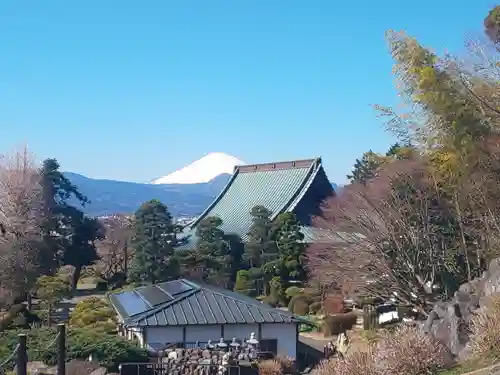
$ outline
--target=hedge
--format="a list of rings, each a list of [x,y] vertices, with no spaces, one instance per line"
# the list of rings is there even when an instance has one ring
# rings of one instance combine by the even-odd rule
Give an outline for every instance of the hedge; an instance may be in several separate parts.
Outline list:
[[[77,329],[69,328],[67,338],[67,361],[75,359],[85,359],[92,355],[95,359],[99,361],[100,365],[112,370],[116,371],[119,364],[123,362],[146,362],[148,359],[147,352],[134,344],[121,337],[93,331],[86,329]],[[48,365],[54,365],[56,362],[56,346],[46,349],[56,336],[57,332],[55,328],[38,328],[29,330],[8,330],[0,333],[0,362],[7,358],[14,349],[18,342],[18,336],[21,332],[27,334],[27,340],[28,356],[31,361],[42,361]]]
[[[324,321],[323,330],[325,337],[339,334],[345,331],[353,328],[357,321],[357,315],[351,312],[350,313],[346,313],[326,316]]]

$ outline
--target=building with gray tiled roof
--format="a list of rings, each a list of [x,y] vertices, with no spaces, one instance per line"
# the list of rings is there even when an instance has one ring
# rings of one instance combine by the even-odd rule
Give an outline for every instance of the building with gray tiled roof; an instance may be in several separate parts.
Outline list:
[[[201,283],[181,279],[137,288],[133,290],[110,294],[109,300],[118,314],[122,333],[129,338],[136,337],[143,347],[156,351],[161,350],[168,345],[174,344],[181,347],[198,342],[202,344],[210,341],[214,343],[219,342],[221,338],[228,342],[235,338],[240,341],[250,338],[252,334],[259,340],[261,347],[280,355],[297,357],[298,324],[312,324],[302,318],[260,302],[242,294]]]
[[[327,197],[336,194],[323,168],[321,158],[304,160],[237,166],[231,178],[220,194],[198,218],[184,227],[183,233],[179,236],[180,244],[179,249],[191,249],[195,247],[196,241],[195,231],[197,226],[205,217],[218,216],[223,222],[221,229],[227,234],[236,234],[245,242],[252,222],[251,209],[258,205],[264,206],[272,212],[272,219],[285,212],[294,212],[302,225],[302,230],[306,242],[331,242],[336,240],[336,235],[327,231],[312,227],[312,217],[319,214],[321,202]]]

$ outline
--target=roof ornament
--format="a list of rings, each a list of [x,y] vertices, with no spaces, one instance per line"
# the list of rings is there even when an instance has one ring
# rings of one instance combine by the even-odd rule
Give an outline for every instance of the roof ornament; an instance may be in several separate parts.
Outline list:
[[[223,338],[220,338],[220,340],[218,344],[216,345],[220,348],[226,348],[227,346],[227,344],[225,343]]]
[[[255,334],[256,333],[252,332],[249,339],[247,341],[248,344],[252,345],[256,345],[260,342],[255,338]]]
[[[212,349],[214,348],[214,344],[213,346],[211,339],[210,341],[209,339],[206,345],[206,348],[208,349]]]

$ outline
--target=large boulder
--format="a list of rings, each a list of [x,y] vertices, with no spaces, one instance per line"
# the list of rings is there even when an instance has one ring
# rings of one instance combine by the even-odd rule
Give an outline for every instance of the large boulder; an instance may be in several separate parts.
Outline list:
[[[432,335],[437,339],[445,343],[452,353],[459,358],[464,359],[470,355],[469,338],[469,325],[473,314],[481,308],[483,299],[494,293],[500,292],[500,257],[491,261],[487,269],[482,276],[475,279],[468,283],[461,285],[459,289],[450,301],[442,302],[437,303],[422,326],[423,331]]]

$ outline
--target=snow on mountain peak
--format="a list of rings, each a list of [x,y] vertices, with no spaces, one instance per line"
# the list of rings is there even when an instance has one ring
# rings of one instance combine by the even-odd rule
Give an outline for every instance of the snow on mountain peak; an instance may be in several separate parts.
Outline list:
[[[221,174],[233,174],[234,167],[238,165],[244,165],[245,163],[237,158],[227,154],[219,152],[212,152],[185,167],[174,172],[166,176],[161,177],[152,181],[151,184],[188,184],[205,183],[210,181]]]

